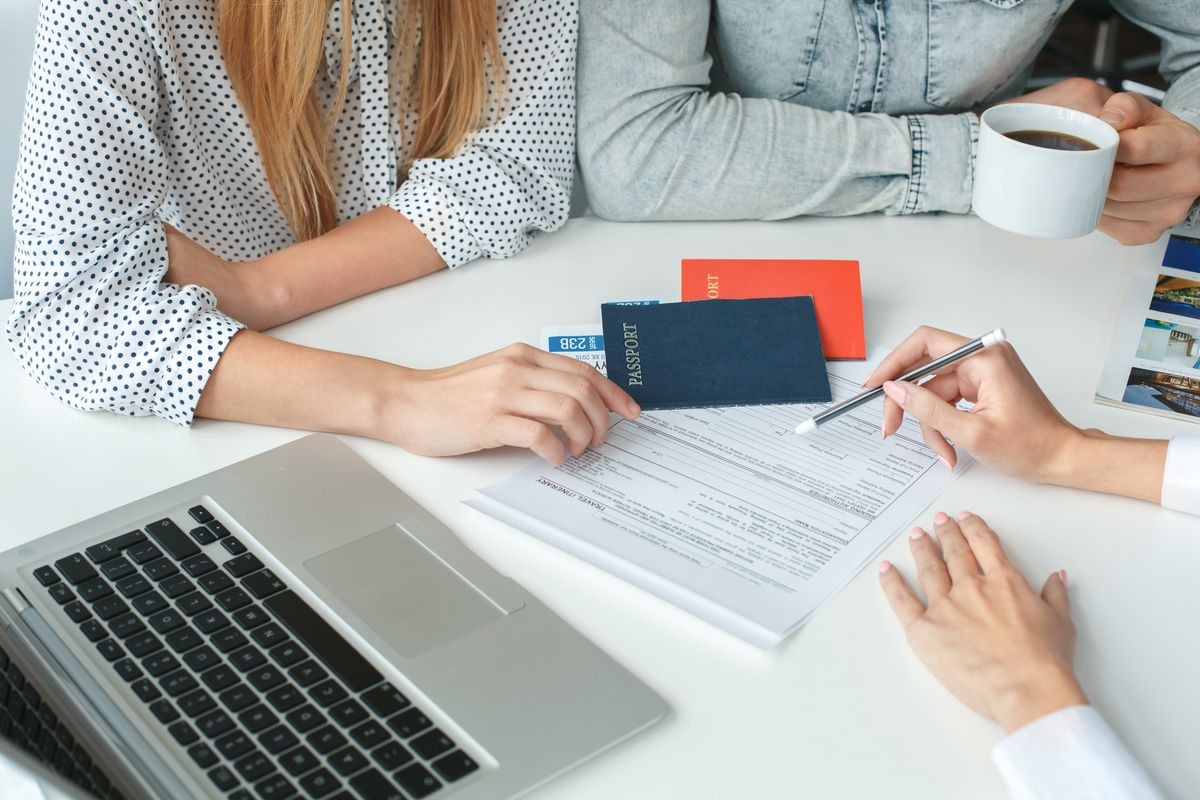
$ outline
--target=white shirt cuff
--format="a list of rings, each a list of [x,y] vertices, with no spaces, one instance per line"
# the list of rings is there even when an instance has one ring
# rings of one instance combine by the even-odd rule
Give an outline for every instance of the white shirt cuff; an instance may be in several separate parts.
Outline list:
[[[1070,707],[1047,715],[1015,731],[996,745],[993,751],[993,759],[1014,800],[1046,800],[1062,798],[1088,798],[1092,800],[1162,800],[1163,796],[1139,762],[1125,747],[1099,713],[1089,705]]]
[[[1166,459],[1161,502],[1164,507],[1189,513],[1200,515],[1200,437],[1175,437],[1170,442]]]

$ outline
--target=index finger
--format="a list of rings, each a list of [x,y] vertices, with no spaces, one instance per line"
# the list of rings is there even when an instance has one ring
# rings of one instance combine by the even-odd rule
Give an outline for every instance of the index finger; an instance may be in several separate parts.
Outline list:
[[[593,367],[570,357],[538,350],[533,355],[534,363],[539,366],[583,377],[591,383],[608,408],[630,419],[635,419],[640,413],[640,408],[631,396],[614,382],[603,375]]]
[[[913,368],[954,350],[972,340],[950,332],[922,325],[881,361],[864,382],[864,386],[873,388],[902,375]]]

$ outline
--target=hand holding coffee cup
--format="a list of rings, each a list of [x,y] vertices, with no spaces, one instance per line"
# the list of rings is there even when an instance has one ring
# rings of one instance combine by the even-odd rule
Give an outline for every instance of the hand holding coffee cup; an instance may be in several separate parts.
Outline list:
[[[1103,212],[1119,143],[1117,131],[1105,121],[1080,111],[1056,106],[1028,103],[1012,103],[989,108],[981,117],[971,208],[980,218],[1001,229],[1034,237],[1065,238],[1082,236],[1095,230]]]

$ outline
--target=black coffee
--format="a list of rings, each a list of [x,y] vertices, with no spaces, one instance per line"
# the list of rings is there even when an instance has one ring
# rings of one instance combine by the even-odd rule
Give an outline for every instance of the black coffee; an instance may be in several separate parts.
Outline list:
[[[1068,134],[1050,131],[1030,130],[1023,130],[1003,134],[1008,138],[1024,143],[1053,150],[1077,151],[1098,150],[1098,146],[1084,139]]]

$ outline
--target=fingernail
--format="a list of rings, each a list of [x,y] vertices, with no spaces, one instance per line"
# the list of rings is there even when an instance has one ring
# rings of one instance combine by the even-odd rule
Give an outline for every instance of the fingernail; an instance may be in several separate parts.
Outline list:
[[[1057,574],[1062,584],[1066,586],[1068,583],[1067,573],[1065,569],[1060,569]]]
[[[916,527],[911,530],[909,535],[911,540],[916,540],[921,538],[927,535],[926,531],[919,527]]]
[[[883,389],[886,395],[895,402],[902,408],[906,408],[908,400],[908,390],[900,383],[893,381],[888,381],[883,384]]]
[[[885,560],[880,563],[879,568],[879,573],[885,573],[894,567],[889,561]]]
[[[971,515],[971,512],[965,511],[957,513],[956,517],[959,521],[964,520]]]
[[[948,460],[944,457],[939,456],[939,460],[944,467],[948,470],[953,471],[953,467]]]
[[[1122,123],[1125,119],[1125,114],[1119,110],[1114,108],[1106,108],[1101,111],[1099,118],[1115,126]]]
[[[936,524],[943,524],[949,521],[950,517],[944,512],[939,511],[935,515],[934,519]]]

